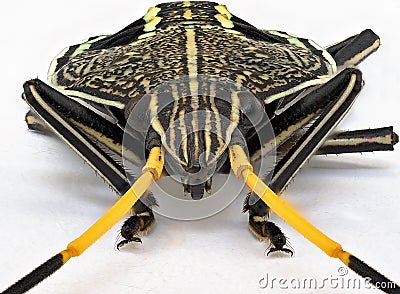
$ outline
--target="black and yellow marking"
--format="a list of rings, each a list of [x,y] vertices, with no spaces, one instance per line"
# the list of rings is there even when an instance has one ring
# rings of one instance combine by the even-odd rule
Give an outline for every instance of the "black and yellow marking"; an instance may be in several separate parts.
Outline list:
[[[390,151],[394,150],[394,145],[399,142],[399,138],[397,134],[393,132],[393,127],[383,127],[385,128],[370,129],[351,131],[338,131],[329,136],[322,146],[318,149],[317,154],[330,154],[353,153],[360,152],[383,151]]]
[[[380,40],[378,36],[371,30],[368,29],[355,36],[349,38],[343,41],[328,47],[326,50],[333,56],[335,60],[337,65],[341,67],[346,66],[353,66],[358,64],[362,61],[368,56],[377,50],[380,45]]]

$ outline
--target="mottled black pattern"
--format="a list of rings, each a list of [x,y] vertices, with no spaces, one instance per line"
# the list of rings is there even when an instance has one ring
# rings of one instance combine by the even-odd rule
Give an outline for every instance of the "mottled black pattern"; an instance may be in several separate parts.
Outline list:
[[[230,14],[225,7],[216,3],[202,1],[198,2],[179,2],[165,3],[149,9],[147,14],[113,35],[93,38],[82,44],[69,47],[53,64],[49,80],[66,94],[90,100],[89,103],[109,105],[104,111],[112,114],[123,128],[129,118],[133,118],[132,128],[142,125],[158,135],[166,152],[174,158],[169,164],[175,163],[191,172],[199,169],[201,156],[206,159],[205,166],[222,165],[227,148],[233,136],[238,137],[238,130],[246,137],[250,124],[243,111],[239,113],[243,106],[249,106],[249,100],[241,97],[238,92],[249,92],[266,105],[266,114],[273,114],[277,104],[265,99],[275,95],[275,99],[282,98],[309,86],[324,83],[323,77],[331,76],[334,70],[327,53],[306,40],[293,37],[282,32],[260,30],[243,20]],[[145,106],[138,111],[135,107],[139,100]],[[253,145],[258,147],[265,143],[257,140]]]
[[[328,73],[326,62],[320,54],[314,54],[311,50],[292,45],[260,40],[252,37],[256,31],[261,37],[265,32],[249,26],[247,30],[253,30],[252,34],[246,35],[242,30],[226,29],[214,18],[218,11],[213,7],[217,4],[207,2],[191,3],[191,7],[185,7],[184,2],[160,4],[161,10],[158,14],[162,19],[153,32],[147,35],[143,32],[128,44],[105,49],[87,50],[70,59],[54,76],[52,82],[61,88],[83,92],[105,99],[123,102],[125,104],[132,98],[136,99],[162,83],[187,75],[187,28],[194,29],[196,36],[198,74],[212,75],[227,78],[247,88],[261,99],[292,88],[306,81],[315,79]],[[193,19],[187,20],[182,16],[189,8]],[[62,56],[64,64],[66,56]]]
[[[215,7],[220,4],[213,2],[197,1],[195,2],[190,2],[190,6],[184,2],[176,2],[162,3],[155,6],[161,8],[161,11],[156,15],[163,18],[163,20],[159,27],[161,30],[171,25],[174,26],[178,23],[182,22],[189,23],[189,22],[196,23],[212,23],[218,25],[219,23],[215,17],[216,12]],[[183,16],[185,11],[189,9],[192,13],[192,21],[189,21]]]

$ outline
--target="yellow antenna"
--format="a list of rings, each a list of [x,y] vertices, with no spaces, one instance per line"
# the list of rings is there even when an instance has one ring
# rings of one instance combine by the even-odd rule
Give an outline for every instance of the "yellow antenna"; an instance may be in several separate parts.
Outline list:
[[[229,148],[229,153],[232,169],[236,176],[243,179],[250,188],[280,217],[329,256],[340,259],[344,264],[361,276],[368,279],[373,285],[390,285],[390,289],[383,290],[388,293],[400,293],[400,287],[396,284],[362,261],[353,255],[343,250],[341,245],[327,236],[310,223],[279,197],[253,172],[253,168],[248,159],[246,154],[241,146],[234,145]]]
[[[126,193],[99,219],[79,237],[68,244],[66,249],[57,254],[35,269],[30,273],[1,293],[4,294],[10,294],[23,293],[29,290],[59,269],[72,257],[78,256],[82,253],[102,236],[124,216],[140,198],[149,187],[153,180],[157,180],[161,175],[163,168],[163,155],[160,147],[154,147],[150,152],[148,159],[145,166],[142,171],[142,174]]]

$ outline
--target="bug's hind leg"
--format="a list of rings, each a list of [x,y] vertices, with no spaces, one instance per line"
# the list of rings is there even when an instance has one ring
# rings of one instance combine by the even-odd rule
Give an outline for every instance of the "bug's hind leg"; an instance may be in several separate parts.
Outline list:
[[[30,110],[26,113],[25,118],[25,120],[27,125],[30,130],[35,131],[42,133],[48,133],[51,131],[50,130],[44,121],[31,110]]]
[[[395,146],[399,141],[399,136],[393,131],[393,127],[383,127],[383,128],[348,131],[336,131],[326,139],[321,147],[317,150],[315,154],[331,154],[352,153],[361,152],[384,151],[393,151]]]
[[[279,227],[274,223],[268,220],[269,219],[270,207],[266,204],[257,196],[253,193],[249,193],[244,202],[243,212],[249,212],[249,227],[252,233],[261,241],[269,241],[270,245],[266,256],[273,252],[279,251],[287,253],[293,256],[293,251],[288,248],[287,239]]]
[[[25,121],[30,131],[36,131],[42,133],[49,133],[50,131],[49,127],[45,124],[47,123],[37,115],[34,110],[30,109],[29,110],[25,116]],[[26,101],[26,99],[24,93],[22,95],[22,99]]]
[[[117,247],[118,250],[125,245],[132,242],[141,242],[140,236],[146,233],[151,228],[155,221],[154,214],[151,208],[157,205],[156,200],[153,195],[149,193],[136,203],[132,208],[132,216],[125,220],[125,221],[121,228],[120,234],[123,239],[122,241],[118,242]]]
[[[332,56],[339,67],[346,66],[354,66],[358,64],[371,54],[377,50],[380,44],[380,39],[372,30],[368,29],[363,31],[359,34],[348,38],[345,40],[325,48]]]

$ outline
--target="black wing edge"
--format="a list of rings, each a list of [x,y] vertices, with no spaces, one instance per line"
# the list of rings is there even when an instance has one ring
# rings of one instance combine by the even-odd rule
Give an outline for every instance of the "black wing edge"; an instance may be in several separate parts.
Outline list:
[[[90,126],[91,128],[96,127],[104,134],[114,140],[118,140],[118,132],[113,133],[113,129],[118,127],[101,117],[91,112],[77,102],[71,99],[37,79],[25,82],[24,87],[24,98],[31,108],[48,126],[53,131],[75,151],[80,156],[117,192],[121,195],[128,190],[130,186],[124,170],[122,166],[96,144],[92,139],[69,120],[71,116],[77,118],[83,124]]]

